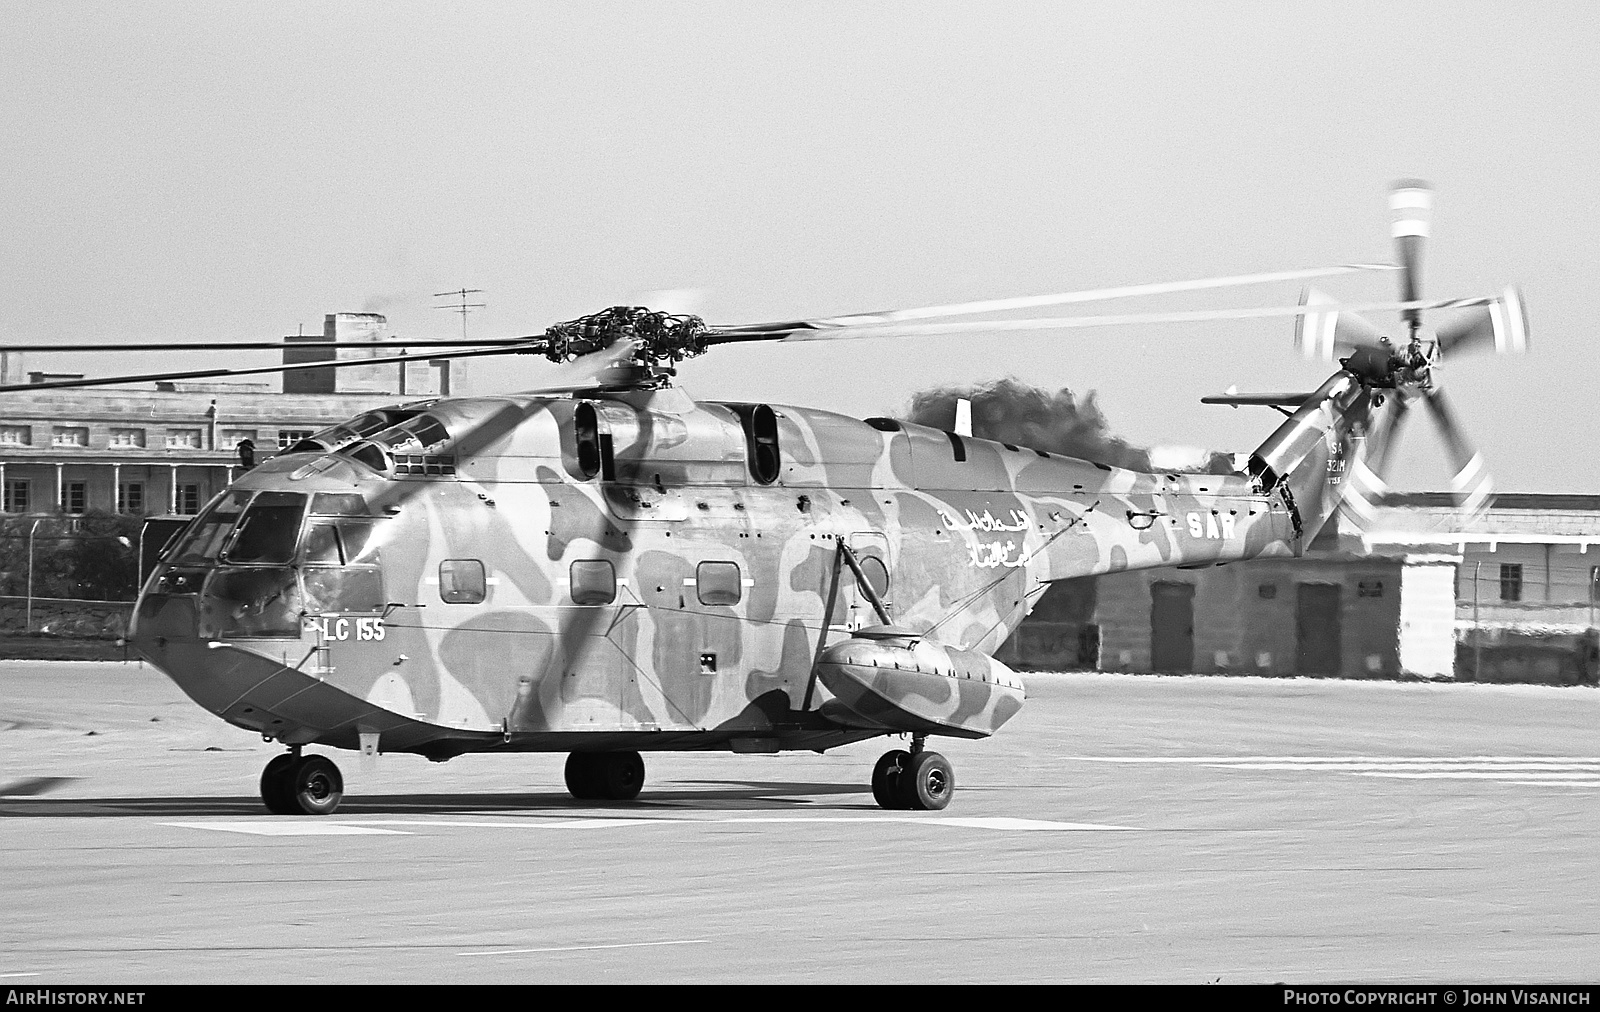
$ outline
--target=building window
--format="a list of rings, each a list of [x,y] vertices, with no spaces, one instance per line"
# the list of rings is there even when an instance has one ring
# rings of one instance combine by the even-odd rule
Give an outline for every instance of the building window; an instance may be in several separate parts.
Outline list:
[[[1384,591],[1384,586],[1382,580],[1366,580],[1358,582],[1358,598],[1382,598]]]
[[[54,426],[52,430],[52,445],[59,447],[88,447],[88,427],[74,426]]]
[[[22,479],[10,479],[5,482],[4,489],[4,511],[8,513],[28,513],[30,508],[30,484],[28,480]]]
[[[1277,585],[1270,583],[1258,584],[1258,598],[1266,600],[1275,599],[1277,595]]]
[[[168,429],[166,435],[166,448],[186,448],[197,449],[201,448],[201,429]]]
[[[313,430],[297,430],[278,430],[278,446],[280,450],[284,450],[303,439],[311,438]]]
[[[612,564],[606,560],[578,560],[570,566],[571,598],[576,605],[602,605],[610,603],[615,599],[616,591],[615,573]]]
[[[223,429],[222,434],[222,445],[226,447],[234,447],[240,442],[247,439],[254,443],[258,431],[254,429]]]
[[[742,596],[741,572],[737,562],[703,562],[697,567],[696,576],[698,598],[701,604],[712,606],[727,606],[737,604]]]
[[[176,489],[176,501],[174,505],[174,512],[181,515],[193,515],[198,514],[201,503],[199,484],[179,484]]]
[[[86,482],[70,482],[63,485],[62,490],[62,500],[59,506],[62,512],[72,514],[82,514],[86,508]]]
[[[128,482],[118,484],[117,495],[117,511],[122,514],[141,515],[144,511],[144,484],[137,482]]]
[[[22,446],[31,445],[31,427],[24,425],[5,425],[0,427],[0,445]]]
[[[459,603],[476,604],[485,600],[487,589],[485,568],[481,561],[473,559],[449,559],[441,561],[439,569],[440,598],[447,603]]]
[[[1521,601],[1523,577],[1521,564],[1501,564],[1500,569],[1500,600],[1510,602],[1516,602]]]
[[[140,428],[111,428],[109,436],[109,446],[116,448],[140,448],[145,447],[146,443],[145,429]]]

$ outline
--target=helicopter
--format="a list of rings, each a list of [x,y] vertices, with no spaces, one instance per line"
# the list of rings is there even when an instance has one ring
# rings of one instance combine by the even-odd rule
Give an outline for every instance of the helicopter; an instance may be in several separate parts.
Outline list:
[[[285,748],[261,772],[260,798],[272,814],[329,815],[345,796],[338,765],[306,746],[451,759],[467,753],[565,752],[564,782],[575,800],[632,801],[646,782],[643,753],[683,749],[751,754],[826,750],[881,736],[910,736],[878,758],[869,777],[875,803],[889,810],[943,810],[955,794],[955,770],[929,738],[988,738],[1021,711],[1026,686],[994,653],[1054,581],[1133,569],[1200,566],[1300,554],[1337,509],[1381,493],[1383,459],[1410,404],[1427,404],[1456,456],[1475,460],[1435,381],[1442,355],[1471,347],[1526,348],[1528,323],[1518,293],[1427,303],[1419,296],[1424,187],[1409,182],[1394,191],[1398,264],[1354,265],[775,323],[712,327],[697,316],[618,306],[521,338],[473,343],[459,355],[542,354],[558,366],[549,384],[517,394],[431,399],[376,408],[305,438],[244,474],[168,541],[136,602],[127,640],[207,711]],[[1211,403],[1275,405],[1288,416],[1234,474],[1143,473],[926,426],[789,405],[695,400],[674,382],[677,363],[730,343],[846,339],[1217,318],[1217,312],[948,322],[949,317],[1359,271],[1398,270],[1401,301],[1350,308],[1308,291],[1298,306],[1230,314],[1295,316],[1301,350],[1340,365],[1313,393],[1211,397]],[[1410,333],[1396,344],[1355,311],[1399,309]],[[1466,311],[1430,337],[1419,320],[1432,307]],[[1487,490],[1463,483],[1462,507],[1482,507]]]

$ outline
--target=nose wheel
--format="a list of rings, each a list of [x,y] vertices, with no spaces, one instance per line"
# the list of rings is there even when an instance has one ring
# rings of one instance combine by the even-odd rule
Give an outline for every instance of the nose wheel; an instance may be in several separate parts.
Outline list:
[[[343,790],[342,775],[334,762],[322,755],[301,755],[297,747],[293,752],[281,754],[270,761],[263,771],[260,782],[260,795],[270,813],[282,815],[327,815],[335,811],[342,800]]]
[[[948,760],[939,753],[924,750],[922,735],[913,739],[912,750],[891,750],[880,757],[873,770],[872,787],[874,798],[880,807],[889,810],[942,810],[949,804],[955,788],[953,769]]]
[[[619,752],[576,752],[569,754],[565,767],[565,782],[573,798],[580,800],[599,800],[628,801],[638,796],[645,779],[645,767],[639,752],[623,751]]]

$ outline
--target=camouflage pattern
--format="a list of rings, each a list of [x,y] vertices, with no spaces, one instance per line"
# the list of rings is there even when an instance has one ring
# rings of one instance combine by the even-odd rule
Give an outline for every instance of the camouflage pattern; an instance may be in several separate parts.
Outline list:
[[[863,421],[805,407],[771,407],[776,454],[758,466],[757,406],[693,401],[678,388],[555,397],[525,395],[432,401],[357,418],[247,472],[167,553],[142,594],[131,635],[134,645],[208,710],[281,742],[354,748],[376,733],[383,751],[416,751],[436,759],[481,750],[820,749],[898,731],[978,737],[992,733],[1022,705],[1022,682],[990,656],[1052,581],[1091,574],[1299,553],[1338,502],[1344,460],[1364,455],[1372,405],[1359,380],[1340,372],[1235,475],[1145,474],[883,419]],[[884,629],[853,568],[841,566],[842,546],[883,583],[879,596],[894,628]]]

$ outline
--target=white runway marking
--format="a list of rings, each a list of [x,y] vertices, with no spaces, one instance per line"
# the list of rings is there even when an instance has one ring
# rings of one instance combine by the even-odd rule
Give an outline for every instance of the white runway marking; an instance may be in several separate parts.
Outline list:
[[[269,822],[263,820],[246,822],[184,822],[162,823],[168,826],[219,831],[264,836],[371,835],[411,835],[403,831],[346,823],[318,821]]]
[[[416,828],[463,828],[541,830],[634,828],[652,826],[722,826],[756,824],[824,824],[877,825],[886,823],[1006,831],[1120,831],[1132,828],[1114,825],[1064,822],[1008,817],[957,817],[930,815],[923,816],[905,815],[862,816],[745,816],[698,818],[661,817],[651,818],[609,818],[599,817],[555,820],[534,818],[490,820],[439,819],[335,821],[313,818],[290,821],[265,821],[169,822],[161,825],[265,836],[314,836],[379,834],[411,835]],[[400,830],[386,827],[411,827]]]
[[[459,952],[457,956],[491,956],[616,949],[675,945],[706,944],[709,940],[701,939],[603,944],[591,945],[501,950],[473,952]]]
[[[1130,764],[1171,763],[1205,766],[1222,769],[1276,771],[1315,771],[1374,777],[1423,780],[1431,779],[1482,780],[1526,786],[1600,786],[1600,757],[1478,756],[1418,757],[1239,756],[1143,757],[1081,757],[1081,761]]]

